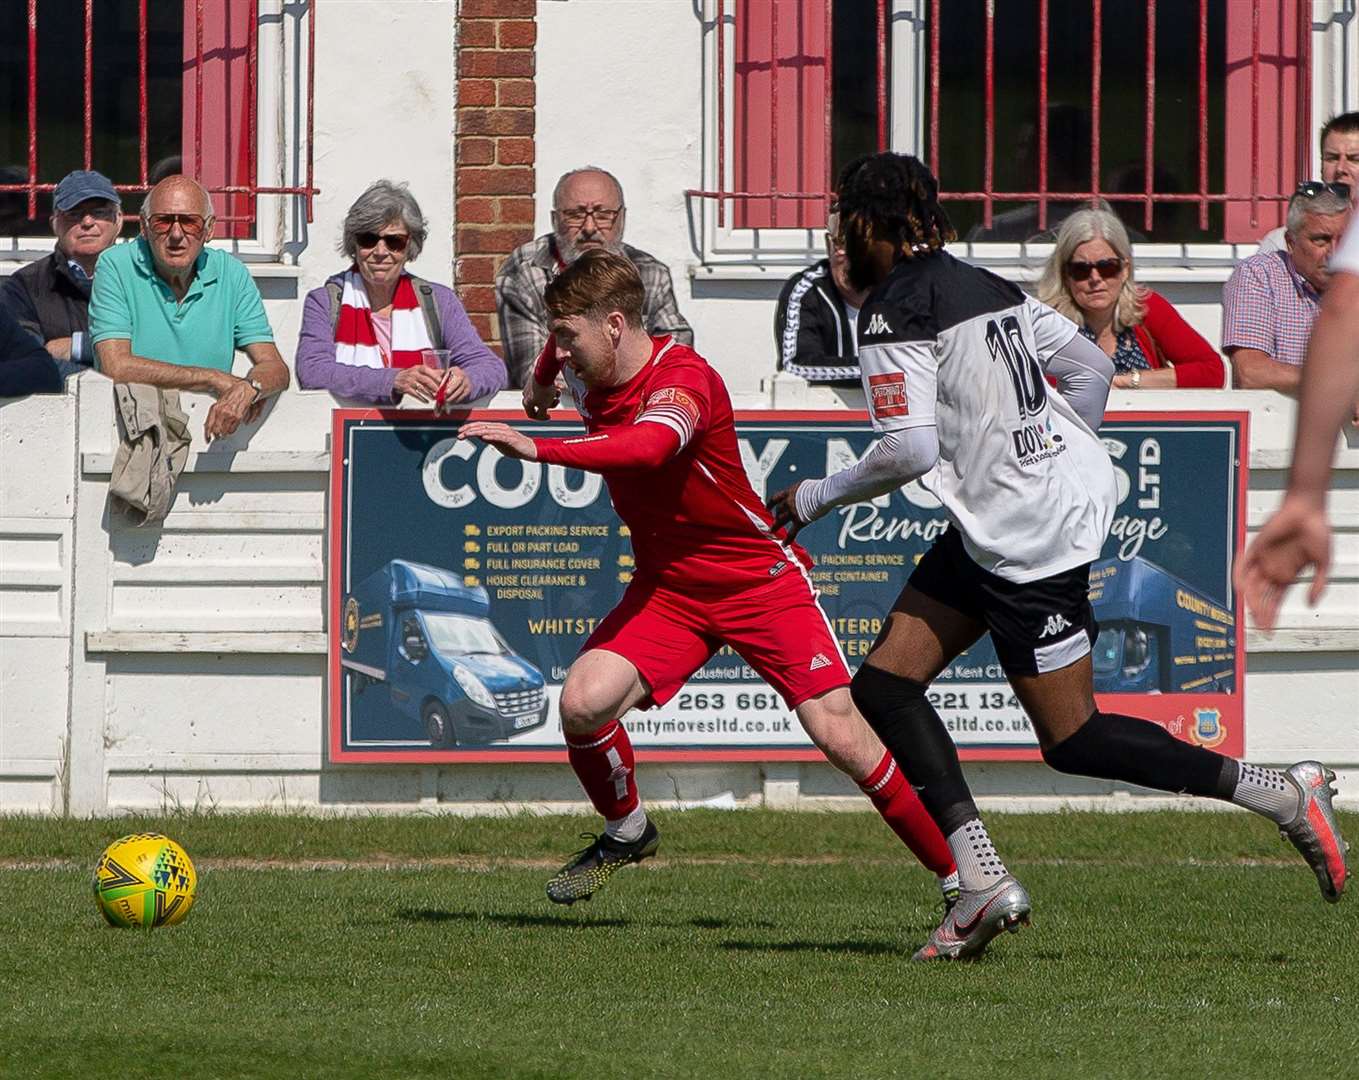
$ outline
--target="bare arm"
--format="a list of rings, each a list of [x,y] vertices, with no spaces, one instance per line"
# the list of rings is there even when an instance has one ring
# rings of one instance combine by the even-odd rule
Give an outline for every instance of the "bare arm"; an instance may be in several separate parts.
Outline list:
[[[1242,347],[1234,349],[1229,354],[1234,376],[1234,386],[1239,389],[1271,389],[1293,396],[1297,396],[1303,367],[1279,362],[1260,350]]]
[[[1345,420],[1352,419],[1359,394],[1359,274],[1342,273],[1333,277],[1311,335],[1300,390],[1294,457],[1287,494],[1322,502],[1328,485],[1336,436]]]
[[[100,371],[114,382],[139,383],[169,389],[189,390],[220,395],[229,390],[233,382],[249,384],[219,369],[169,363],[136,356],[132,353],[129,339],[114,338],[98,342],[95,348]]]
[[[1233,580],[1260,627],[1273,628],[1286,590],[1310,567],[1314,575],[1306,599],[1315,606],[1326,588],[1331,558],[1332,532],[1325,507],[1337,433],[1347,418],[1352,418],[1359,391],[1359,274],[1339,273],[1332,279],[1310,338],[1306,362],[1302,369],[1293,462],[1283,505],[1260,530],[1234,568]]]
[[[290,373],[274,342],[258,342],[245,345],[243,349],[252,364],[250,377],[260,382],[263,387],[260,397],[270,397],[287,389],[290,384]]]

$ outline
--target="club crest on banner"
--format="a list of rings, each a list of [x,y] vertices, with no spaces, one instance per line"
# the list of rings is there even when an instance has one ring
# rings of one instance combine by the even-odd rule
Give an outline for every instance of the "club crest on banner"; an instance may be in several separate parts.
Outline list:
[[[1191,741],[1200,746],[1207,748],[1212,748],[1224,742],[1227,736],[1226,725],[1221,716],[1220,710],[1216,708],[1200,708],[1194,710],[1194,721],[1189,732]]]

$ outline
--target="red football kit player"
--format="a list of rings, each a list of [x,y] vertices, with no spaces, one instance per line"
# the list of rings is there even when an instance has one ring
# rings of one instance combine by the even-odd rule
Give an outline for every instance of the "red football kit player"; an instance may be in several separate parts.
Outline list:
[[[548,898],[565,904],[590,897],[617,868],[655,854],[659,834],[642,807],[635,780],[633,747],[620,719],[630,708],[664,705],[721,646],[728,645],[780,693],[828,760],[857,781],[892,828],[939,878],[947,899],[955,869],[946,844],[894,761],[855,710],[849,695],[850,676],[807,573],[812,561],[801,547],[782,538],[742,467],[729,395],[720,377],[697,353],[669,338],[651,338],[641,326],[641,282],[628,258],[594,250],[583,255],[551,282],[545,294],[553,333],[524,400],[530,416],[545,417],[557,371],[565,364],[587,432],[582,436],[534,439],[502,423],[471,422],[459,434],[484,440],[510,456],[599,472],[605,478],[614,506],[630,530],[637,570],[618,606],[596,627],[568,672],[561,694],[560,712],[570,763],[606,825],[603,833],[548,882]]]

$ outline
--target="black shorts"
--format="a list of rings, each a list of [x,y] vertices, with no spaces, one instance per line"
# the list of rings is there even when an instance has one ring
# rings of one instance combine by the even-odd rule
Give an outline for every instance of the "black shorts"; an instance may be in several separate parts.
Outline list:
[[[990,632],[997,656],[1007,675],[1034,675],[1064,668],[1089,654],[1099,631],[1088,596],[1090,563],[1047,577],[1024,583],[1010,582],[982,568],[965,552],[958,529],[951,527],[928,550],[909,579],[910,585],[934,600],[984,623]]]

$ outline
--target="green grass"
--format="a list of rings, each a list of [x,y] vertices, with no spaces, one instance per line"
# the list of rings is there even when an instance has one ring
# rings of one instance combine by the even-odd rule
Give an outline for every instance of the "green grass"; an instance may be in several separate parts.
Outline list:
[[[1359,901],[1325,905],[1310,874],[1267,825],[1241,814],[990,816],[993,836],[1035,898],[1034,924],[974,964],[912,965],[908,957],[937,919],[933,879],[902,856],[886,830],[867,814],[661,813],[662,857],[617,877],[592,903],[556,909],[541,894],[548,869],[574,845],[586,819],[322,818],[229,815],[77,822],[0,817],[0,1076],[407,1077],[1046,1077],[1351,1076],[1359,1072]],[[199,901],[184,926],[145,933],[105,928],[87,889],[96,854],[114,836],[151,828],[176,836],[200,863]],[[262,866],[275,858],[326,869]]]

